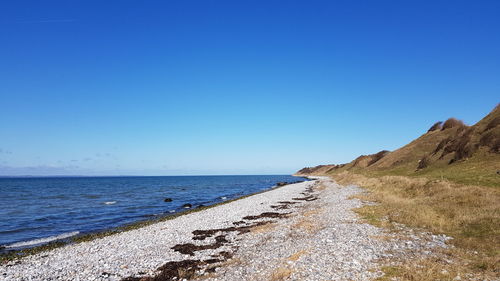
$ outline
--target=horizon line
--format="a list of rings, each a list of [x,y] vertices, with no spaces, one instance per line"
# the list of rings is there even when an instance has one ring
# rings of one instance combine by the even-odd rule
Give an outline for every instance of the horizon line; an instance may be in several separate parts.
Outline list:
[[[192,175],[0,175],[0,178],[51,178],[60,177],[72,178],[101,177],[180,177],[199,176],[197,177],[206,176],[289,176],[287,175],[293,176],[293,174],[194,174]]]

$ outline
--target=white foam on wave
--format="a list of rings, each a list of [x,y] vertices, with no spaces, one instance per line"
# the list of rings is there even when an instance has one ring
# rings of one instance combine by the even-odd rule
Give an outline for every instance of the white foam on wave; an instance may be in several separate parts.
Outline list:
[[[103,203],[106,205],[111,205],[116,203],[116,201],[108,201]]]
[[[69,232],[54,236],[27,241],[14,243],[9,245],[6,245],[3,247],[8,248],[19,248],[37,245],[40,244],[48,243],[53,241],[68,238],[74,236],[80,233],[79,231],[75,231],[73,232]]]

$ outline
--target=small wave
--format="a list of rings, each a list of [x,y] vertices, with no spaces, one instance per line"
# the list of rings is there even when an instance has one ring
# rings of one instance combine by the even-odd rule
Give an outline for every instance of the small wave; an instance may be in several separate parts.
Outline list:
[[[103,203],[106,205],[111,205],[116,203],[116,201],[108,201]]]
[[[79,231],[76,231],[72,232],[64,233],[62,234],[45,238],[31,240],[29,241],[19,242],[3,246],[6,248],[20,248],[37,245],[39,244],[43,244],[57,240],[59,240],[71,237],[76,235],[80,233]]]
[[[227,198],[228,197],[224,196],[220,198],[223,200],[226,200]]]
[[[177,211],[173,210],[168,211],[171,213],[175,213]]]

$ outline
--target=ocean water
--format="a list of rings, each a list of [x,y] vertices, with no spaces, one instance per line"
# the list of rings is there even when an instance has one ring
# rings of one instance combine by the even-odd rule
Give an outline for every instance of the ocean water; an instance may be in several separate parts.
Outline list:
[[[0,178],[0,245],[8,250],[34,246],[75,235],[104,230],[162,215],[173,214],[187,209],[181,207],[187,203],[192,204],[194,209],[201,204],[206,206],[268,189],[275,186],[277,182],[302,180],[300,178],[284,175],[260,175],[255,176],[177,176],[155,177],[77,177],[23,178]],[[172,202],[164,202],[164,198],[171,198]]]

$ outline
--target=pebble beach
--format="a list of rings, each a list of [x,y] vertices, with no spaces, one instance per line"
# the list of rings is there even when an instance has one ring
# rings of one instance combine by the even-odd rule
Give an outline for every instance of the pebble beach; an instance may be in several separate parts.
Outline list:
[[[364,191],[357,186],[340,186],[330,179],[321,177],[312,181],[290,184],[198,212],[191,213],[143,227],[90,241],[73,244],[13,261],[0,265],[0,280],[122,280],[127,281],[144,280],[287,280],[371,280],[382,275],[379,268],[382,263],[397,257],[428,255],[437,247],[446,247],[448,237],[410,231],[402,238],[362,221],[353,210],[367,203],[351,197]]]

